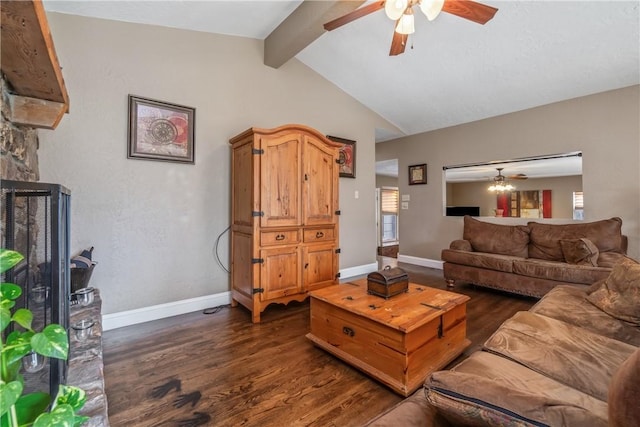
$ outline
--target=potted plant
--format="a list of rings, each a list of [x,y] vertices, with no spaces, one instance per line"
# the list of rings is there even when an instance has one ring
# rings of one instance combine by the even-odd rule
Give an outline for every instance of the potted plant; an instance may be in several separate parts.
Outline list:
[[[23,308],[14,309],[16,299],[23,293],[21,287],[12,283],[0,283],[0,427],[20,427],[24,426],[43,427],[81,426],[89,417],[76,415],[76,411],[84,405],[86,398],[85,392],[77,387],[61,385],[53,403],[48,393],[40,392],[23,394],[24,380],[20,372],[22,358],[33,352],[49,358],[67,359],[69,344],[66,330],[59,324],[49,324],[39,333],[32,329],[33,314],[30,310]],[[12,250],[0,249],[0,275],[19,263],[24,258],[21,254]],[[15,326],[9,334],[7,329],[12,322]]]

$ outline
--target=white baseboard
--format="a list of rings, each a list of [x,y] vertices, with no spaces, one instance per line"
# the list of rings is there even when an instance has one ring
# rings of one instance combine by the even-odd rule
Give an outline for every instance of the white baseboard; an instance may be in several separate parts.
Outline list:
[[[227,291],[222,293],[167,303],[121,312],[103,315],[102,320],[102,326],[104,331],[178,315],[192,312],[231,303],[231,293]],[[352,277],[365,275],[378,269],[378,263],[373,263],[347,268],[340,270],[341,280]]]
[[[402,262],[431,268],[438,269],[442,270],[444,261],[438,260],[434,260],[430,259],[398,254],[397,258],[398,262]]]
[[[102,316],[102,327],[104,331],[164,318],[192,312],[231,303],[231,293],[227,291],[221,293],[167,303],[126,311],[116,313],[108,314]]]
[[[347,268],[340,270],[340,280],[348,279],[353,277],[365,275],[371,272],[378,270],[378,262],[368,264]]]

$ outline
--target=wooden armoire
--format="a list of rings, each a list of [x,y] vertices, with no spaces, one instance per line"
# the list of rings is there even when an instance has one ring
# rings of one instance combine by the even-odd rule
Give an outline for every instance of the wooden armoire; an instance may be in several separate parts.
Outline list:
[[[251,128],[231,139],[231,280],[232,306],[242,305],[251,311],[253,323],[259,323],[261,314],[269,304],[305,300],[309,291],[338,283],[339,199],[338,188],[339,166],[339,144],[329,140],[319,132],[307,126],[293,124],[271,129]]]

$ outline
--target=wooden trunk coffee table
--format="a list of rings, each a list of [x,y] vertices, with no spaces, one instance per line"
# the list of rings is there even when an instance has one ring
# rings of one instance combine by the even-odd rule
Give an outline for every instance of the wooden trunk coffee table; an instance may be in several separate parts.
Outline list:
[[[471,298],[459,294],[410,283],[408,292],[387,299],[367,294],[366,278],[321,289],[310,293],[311,331],[305,336],[316,345],[380,381],[402,395],[407,396],[417,389],[431,372],[443,368],[460,354],[471,344],[466,337],[466,302]]]

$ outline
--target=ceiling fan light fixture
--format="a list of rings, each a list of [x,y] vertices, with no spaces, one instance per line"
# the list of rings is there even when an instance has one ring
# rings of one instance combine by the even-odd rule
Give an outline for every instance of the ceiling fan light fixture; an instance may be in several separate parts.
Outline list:
[[[444,0],[422,0],[420,3],[420,8],[426,16],[429,21],[433,21],[439,14],[441,12],[444,5]]]
[[[387,16],[391,19],[395,21],[401,18],[408,6],[408,0],[386,0],[385,5],[385,12]]]
[[[410,7],[402,16],[399,21],[395,30],[398,34],[413,34],[415,31],[414,20],[414,16]]]
[[[511,191],[515,189],[515,187],[508,183],[497,183],[492,185],[491,185],[488,190],[494,192],[500,192]]]
[[[512,191],[516,188],[507,181],[505,176],[501,174],[502,168],[496,168],[498,172],[497,176],[493,178],[494,183],[487,189],[492,192],[497,192],[501,193],[507,191]]]

